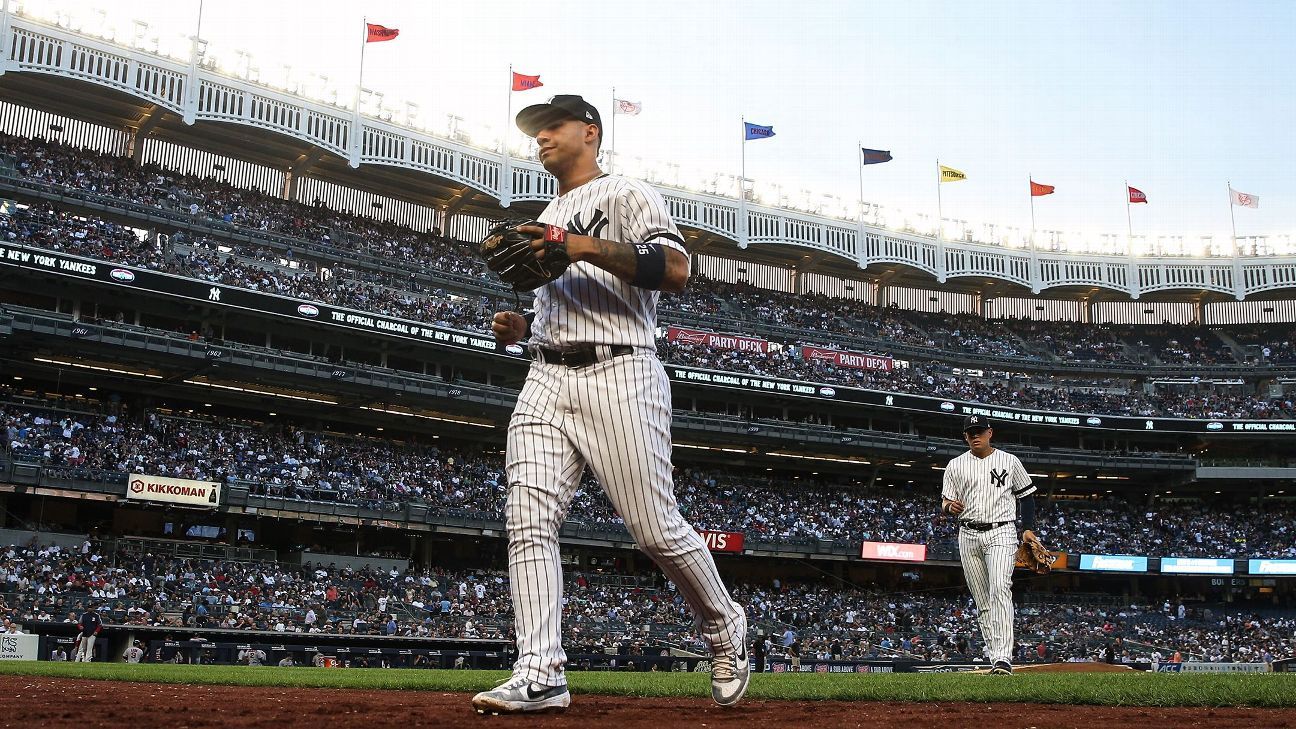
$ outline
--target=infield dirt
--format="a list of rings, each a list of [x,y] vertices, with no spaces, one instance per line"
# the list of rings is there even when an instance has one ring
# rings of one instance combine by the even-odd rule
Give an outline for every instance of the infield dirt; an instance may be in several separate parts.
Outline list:
[[[1156,708],[1018,704],[775,701],[751,700],[731,709],[722,709],[702,698],[634,698],[574,694],[572,708],[562,714],[516,717],[475,715],[466,693],[246,687],[83,680],[0,674],[0,696],[4,697],[0,726],[27,729],[34,727],[179,728],[307,727],[315,729],[398,727],[606,727],[621,729],[673,726],[738,727],[930,727],[983,726],[999,729],[1028,728],[1053,729],[1150,726],[1296,729],[1296,710],[1236,708]]]

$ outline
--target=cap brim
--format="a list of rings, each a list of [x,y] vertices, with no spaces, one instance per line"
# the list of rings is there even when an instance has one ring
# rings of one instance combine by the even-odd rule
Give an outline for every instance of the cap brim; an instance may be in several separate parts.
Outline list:
[[[515,122],[519,129],[529,136],[534,137],[541,131],[555,122],[567,119],[580,120],[576,116],[567,110],[552,104],[545,103],[526,107],[516,115]]]
[[[980,432],[985,430],[989,430],[991,426],[973,426],[964,429],[963,432],[966,433]]]

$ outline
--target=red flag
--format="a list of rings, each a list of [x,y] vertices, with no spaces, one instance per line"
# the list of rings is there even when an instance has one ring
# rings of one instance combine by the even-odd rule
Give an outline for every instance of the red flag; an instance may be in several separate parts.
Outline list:
[[[512,91],[525,91],[543,86],[539,76],[540,75],[530,76],[512,72]]]
[[[367,27],[367,35],[366,42],[381,42],[393,40],[397,37],[400,31],[398,29],[388,28],[378,24],[366,23]]]
[[[1129,200],[1130,203],[1147,203],[1148,201],[1146,194],[1139,190],[1130,186],[1127,186],[1128,190]]]
[[[1034,182],[1033,180],[1030,180],[1030,192],[1031,196],[1041,196],[1053,194],[1055,190],[1054,186]]]

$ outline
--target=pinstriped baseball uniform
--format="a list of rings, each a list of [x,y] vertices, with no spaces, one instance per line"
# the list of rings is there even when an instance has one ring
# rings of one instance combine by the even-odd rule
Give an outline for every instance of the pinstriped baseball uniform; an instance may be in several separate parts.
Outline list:
[[[996,448],[986,458],[978,458],[970,450],[950,461],[944,473],[942,498],[961,501],[966,508],[958,517],[960,523],[1003,524],[985,531],[978,531],[964,527],[959,528],[960,557],[967,582],[978,610],[978,618],[989,661],[1011,661],[1013,634],[1012,574],[1018,542],[1016,525],[1017,499],[1036,492],[1031,479],[1017,457]]]
[[[561,277],[537,290],[531,344],[558,349],[595,344],[600,360],[583,368],[533,361],[510,422],[507,441],[509,568],[519,656],[513,672],[541,685],[566,684],[561,636],[562,575],[557,535],[586,465],[590,467],[637,543],[674,582],[692,608],[698,633],[714,647],[729,646],[745,625],[744,610],[729,597],[704,541],[680,514],[673,490],[671,455],[671,397],[668,378],[655,354],[657,292],[636,287],[587,262],[576,262]],[[629,243],[650,241],[688,253],[660,195],[644,183],[606,174],[551,201],[538,220],[580,234]],[[633,352],[609,358],[611,345],[631,345]]]

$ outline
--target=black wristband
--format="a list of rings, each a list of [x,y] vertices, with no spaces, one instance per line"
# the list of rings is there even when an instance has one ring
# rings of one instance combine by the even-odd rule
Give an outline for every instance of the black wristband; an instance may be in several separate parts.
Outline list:
[[[533,323],[537,313],[534,310],[523,315],[525,322],[525,330],[522,338],[526,339],[530,337]]]
[[[633,246],[636,253],[636,272],[631,284],[637,287],[655,290],[659,290],[665,278],[666,262],[666,255],[663,247],[654,243],[638,243]]]

